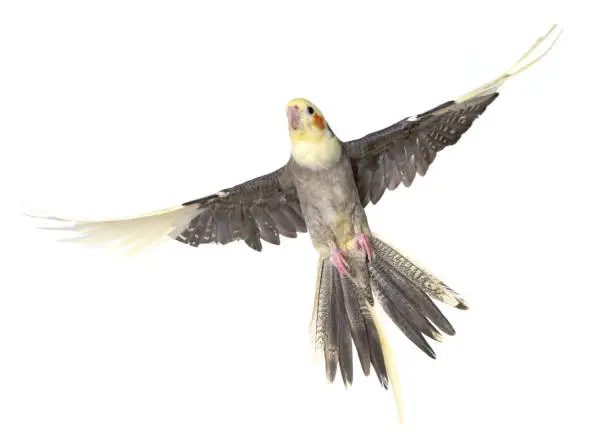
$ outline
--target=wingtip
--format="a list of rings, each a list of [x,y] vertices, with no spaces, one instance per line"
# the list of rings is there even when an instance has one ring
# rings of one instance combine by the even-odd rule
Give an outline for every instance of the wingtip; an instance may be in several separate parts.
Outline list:
[[[551,35],[557,30],[557,37],[555,40],[562,34],[564,30],[562,26],[558,24],[552,24],[548,32],[545,36],[544,38]]]
[[[504,83],[510,78],[517,75],[535,64],[539,61],[551,50],[558,40],[563,30],[558,24],[553,24],[545,35],[538,38],[528,51],[524,53],[512,67],[507,70],[497,78],[455,100],[458,102],[463,102],[476,97],[497,93]],[[535,54],[539,51],[539,54]]]
[[[42,213],[37,213],[37,214],[29,212],[22,212],[21,215],[27,217],[31,219],[40,220],[52,221],[67,222],[71,222],[73,221],[65,218],[63,218],[54,216],[46,215]]]

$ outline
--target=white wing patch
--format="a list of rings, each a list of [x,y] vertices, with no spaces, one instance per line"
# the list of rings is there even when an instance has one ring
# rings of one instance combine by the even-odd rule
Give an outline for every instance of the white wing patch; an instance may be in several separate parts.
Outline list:
[[[77,235],[61,239],[60,241],[76,242],[88,245],[99,245],[113,247],[121,249],[130,254],[155,247],[166,240],[175,238],[186,228],[191,220],[200,213],[201,209],[200,205],[194,204],[148,213],[140,216],[106,220],[78,220],[47,216],[38,216],[28,215],[34,218],[63,223],[55,227],[41,227],[46,229],[73,232]]]
[[[510,78],[518,74],[532,66],[547,54],[552,48],[562,33],[562,29],[557,25],[553,25],[546,35],[537,39],[536,41],[526,53],[509,69],[497,78],[457,99],[456,102],[462,102],[477,96],[483,96],[493,94]],[[540,49],[539,55],[535,55],[538,49]]]

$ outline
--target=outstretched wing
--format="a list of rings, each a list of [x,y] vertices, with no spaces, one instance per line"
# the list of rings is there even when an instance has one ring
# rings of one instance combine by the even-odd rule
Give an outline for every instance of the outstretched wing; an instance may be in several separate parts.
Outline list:
[[[201,244],[212,243],[226,244],[233,241],[242,240],[250,247],[258,251],[262,250],[262,239],[273,244],[280,244],[279,236],[296,237],[298,232],[306,232],[306,227],[292,179],[288,173],[287,168],[283,167],[274,172],[221,191],[206,197],[188,202],[176,207],[133,217],[98,221],[74,220],[55,217],[37,217],[43,219],[62,222],[61,226],[52,228],[78,233],[77,235],[64,240],[75,241],[87,244],[111,244],[125,249],[129,252],[136,252],[160,243],[165,239],[172,238],[196,247]]]
[[[455,100],[447,102],[422,114],[402,120],[393,125],[364,137],[344,144],[347,153],[350,157],[362,204],[377,203],[387,189],[393,191],[401,182],[405,186],[410,186],[417,173],[423,177],[438,153],[448,146],[455,144],[474,122],[498,96],[498,90],[506,80],[528,68],[544,56],[552,47],[560,35],[555,25],[524,54],[513,67],[496,79]],[[543,48],[542,53],[530,60],[536,51]],[[549,43],[542,47],[543,42]]]
[[[385,129],[345,144],[352,163],[361,201],[364,207],[370,202],[376,204],[387,189],[394,190],[401,182],[406,187],[410,186],[417,173],[423,177],[438,153],[448,146],[456,143],[477,118],[498,95],[498,92],[463,102],[451,101],[435,109],[416,117],[403,120]]]
[[[180,241],[195,246],[212,242],[223,244],[241,239],[250,247],[258,251],[262,250],[261,239],[270,243],[278,245],[280,241],[279,235],[295,238],[298,232],[306,232],[307,230],[292,180],[286,173],[286,168],[282,168],[277,171],[221,191],[216,194],[185,203],[184,206],[198,206],[198,213],[175,238]]]

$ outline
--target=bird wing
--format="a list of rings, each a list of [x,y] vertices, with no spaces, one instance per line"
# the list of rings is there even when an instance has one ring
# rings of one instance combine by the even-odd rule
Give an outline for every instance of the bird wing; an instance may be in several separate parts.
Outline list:
[[[184,206],[199,206],[199,213],[190,222],[187,227],[176,236],[177,240],[194,246],[212,242],[223,244],[241,239],[250,247],[258,251],[262,250],[261,239],[270,243],[278,245],[280,241],[279,235],[295,238],[298,232],[306,232],[307,230],[293,182],[288,173],[288,168],[284,167],[274,172],[221,191],[213,195],[185,203]]]
[[[539,38],[527,52],[510,69],[494,80],[455,100],[449,101],[424,113],[404,119],[386,128],[349,142],[345,142],[344,146],[351,161],[361,201],[364,207],[370,202],[376,204],[387,189],[394,190],[401,183],[408,188],[418,172],[423,177],[438,153],[448,146],[454,145],[476,120],[499,95],[498,91],[505,81],[523,71],[541,59],[550,50],[557,40],[561,32],[555,24],[544,37]]]
[[[46,216],[38,218],[60,222],[61,226],[52,228],[74,232],[78,235],[64,240],[81,242],[87,244],[113,244],[125,249],[130,253],[142,250],[160,243],[169,237],[196,247],[202,244],[213,243],[224,244],[242,239],[249,247],[257,251],[262,251],[262,240],[278,245],[280,241],[279,235],[295,238],[298,232],[306,232],[307,230],[293,183],[286,166],[273,172],[202,198],[184,203],[176,207],[133,217],[107,220],[77,220]]]

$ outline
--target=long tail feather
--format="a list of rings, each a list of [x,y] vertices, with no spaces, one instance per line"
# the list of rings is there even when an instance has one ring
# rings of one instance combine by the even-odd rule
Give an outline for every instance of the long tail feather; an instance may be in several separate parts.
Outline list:
[[[352,341],[348,319],[346,315],[344,299],[342,292],[341,280],[338,271],[334,269],[333,272],[334,291],[336,292],[337,304],[336,310],[337,314],[336,319],[338,327],[339,361],[339,365],[342,377],[345,387],[349,387],[353,381],[353,370]]]
[[[386,292],[384,285],[375,280],[373,284],[373,290],[383,309],[391,319],[396,326],[401,330],[403,334],[426,354],[435,360],[436,356],[434,351],[422,334],[424,332],[422,327],[417,328],[414,322],[416,319],[415,314],[407,311],[401,312],[393,301],[389,300],[388,292]]]
[[[316,317],[316,338],[315,342],[318,349],[324,353],[325,362],[328,381],[333,382],[336,372],[338,360],[338,354],[336,314],[336,301],[333,280],[333,266],[327,261],[322,261],[321,266],[320,281],[318,293]]]
[[[328,327],[327,336],[325,340],[325,349],[326,371],[328,381],[333,382],[335,378],[337,370],[339,358],[339,345],[338,306],[338,292],[334,289],[338,286],[333,282],[333,267],[329,267],[332,272],[331,289],[328,322]]]
[[[349,387],[353,380],[353,362],[352,347],[354,343],[363,373],[367,376],[373,368],[382,386],[388,389],[389,381],[387,365],[388,354],[383,345],[384,341],[377,326],[373,308],[374,302],[366,259],[361,251],[353,251],[349,255],[352,276],[342,278],[329,259],[320,259],[319,264],[316,296],[311,323],[311,330],[314,330],[313,339],[315,350],[324,353],[328,381],[333,383],[338,367],[345,386]]]
[[[391,302],[394,308],[396,309],[410,321],[413,326],[425,335],[434,340],[441,342],[443,337],[434,326],[436,323],[423,308],[420,301],[425,301],[428,297],[420,294],[407,283],[404,279],[399,277],[391,268],[384,266],[381,258],[377,258],[373,262],[370,269],[372,278],[380,289],[387,300]]]
[[[33,218],[51,221],[59,224],[53,227],[40,227],[49,230],[54,230],[73,233],[73,235],[59,240],[65,242],[72,242],[90,245],[112,246],[122,249],[128,253],[134,253],[160,244],[167,239],[174,238],[184,230],[192,219],[200,213],[201,209],[198,205],[187,205],[164,210],[153,212],[140,216],[106,220],[81,220],[61,218],[52,216],[41,216],[27,215]]]
[[[442,313],[432,300],[418,284],[405,276],[388,263],[381,257],[373,261],[371,269],[384,274],[393,288],[388,288],[392,291],[398,292],[398,298],[393,301],[401,303],[402,299],[408,302],[415,312],[423,316],[423,318],[428,319],[441,330],[448,335],[454,335],[455,331],[451,324]],[[440,342],[442,337],[429,337],[435,339]]]
[[[365,306],[365,301],[360,295],[359,287],[348,277],[342,277],[341,280],[342,291],[344,299],[346,314],[348,319],[351,335],[353,339],[364,375],[369,375],[370,371],[370,352],[368,340],[368,333],[366,323],[363,316],[362,311]]]
[[[372,245],[377,255],[394,268],[394,270],[410,281],[417,289],[423,292],[432,298],[451,306],[464,310],[469,308],[466,301],[457,293],[441,281],[409,259],[404,256],[398,251],[390,245],[385,243],[377,237],[372,237]]]
[[[316,295],[312,318],[311,328],[314,332],[315,349],[324,353],[327,380],[333,382],[339,368],[345,387],[349,387],[353,380],[353,361],[352,346],[354,343],[362,370],[367,377],[372,367],[384,389],[392,386],[400,421],[403,417],[401,391],[392,353],[375,311],[377,302],[403,334],[432,359],[436,354],[425,337],[442,342],[441,331],[452,336],[455,332],[453,327],[431,299],[433,298],[461,309],[468,309],[464,299],[443,283],[377,237],[370,237],[375,256],[371,261],[367,261],[364,253],[358,250],[348,250],[346,254],[351,275],[342,277],[329,259],[320,259],[319,263]]]
[[[381,338],[377,327],[375,321],[373,308],[368,304],[366,304],[366,312],[364,312],[364,320],[366,324],[371,363],[381,385],[386,389],[388,388],[388,380],[387,369],[385,363],[385,357],[381,343]]]
[[[400,424],[403,422],[403,404],[401,386],[397,370],[392,351],[388,342],[382,325],[374,309],[372,309],[372,316],[375,327],[378,333],[384,358],[384,361],[391,386],[393,391],[398,417]]]

